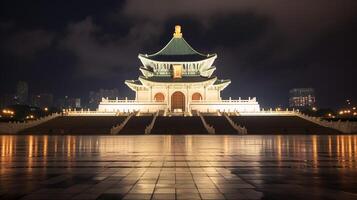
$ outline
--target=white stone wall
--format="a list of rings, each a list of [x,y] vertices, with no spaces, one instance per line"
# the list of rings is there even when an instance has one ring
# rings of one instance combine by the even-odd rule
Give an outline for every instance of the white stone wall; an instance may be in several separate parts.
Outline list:
[[[182,92],[190,101],[192,99],[192,95],[197,92],[201,94],[202,98],[207,100],[216,101],[220,99],[220,92],[217,90],[206,90],[206,92],[204,88],[198,88],[182,86],[173,86],[169,87],[159,86],[157,87],[152,87],[152,89],[148,91],[138,91],[137,94],[137,100],[142,101],[147,101],[154,100],[154,96],[158,93],[162,93],[165,97],[165,101],[166,101],[171,98],[171,96],[174,92],[178,91]],[[206,93],[206,98],[205,99],[205,95]]]
[[[113,100],[111,101],[105,100],[100,103],[98,109],[99,112],[132,112],[136,111],[149,112],[155,112],[159,110],[163,110],[167,107],[166,103],[157,102],[143,101],[136,101],[130,100],[126,101],[121,100],[117,101]]]
[[[136,98],[137,99],[125,102],[123,101],[111,102],[107,100],[100,103],[99,107],[99,111],[122,112],[128,112],[140,110],[143,111],[154,112],[161,110],[171,109],[171,96],[178,91],[183,93],[185,97],[185,111],[196,110],[203,112],[229,111],[248,112],[259,112],[260,108],[258,103],[255,98],[246,100],[228,100],[222,101],[220,95],[220,90],[212,88],[209,89],[204,87],[204,85],[196,84],[175,83],[170,85],[164,84],[159,84],[152,86],[148,86],[148,90],[141,90],[137,91]],[[156,102],[154,98],[156,93],[162,93],[164,96],[164,102]],[[192,95],[195,93],[200,93],[202,98],[201,101],[192,101]]]
[[[197,110],[201,112],[214,112],[218,111],[227,112],[233,112],[235,111],[243,113],[256,112],[260,112],[260,107],[257,101],[253,100],[234,100],[212,101],[191,101],[187,102],[187,96],[186,99],[186,111],[193,110]],[[150,112],[155,112],[159,110],[164,110],[172,108],[170,102],[140,101],[130,100],[103,100],[100,104],[98,110],[100,112],[131,112],[135,111]],[[170,91],[170,96],[174,92],[178,90]]]
[[[139,91],[137,92],[137,96],[136,100],[141,101],[150,101],[149,96],[150,92],[149,94],[149,91]]]
[[[210,90],[206,89],[206,90],[202,87],[193,87],[185,85],[174,85],[169,87],[163,86],[154,86],[149,89],[149,91],[138,91],[137,93],[136,100],[139,101],[155,101],[154,96],[155,98],[155,94],[159,93],[163,94],[165,99],[164,101],[168,106],[169,109],[171,106],[171,97],[173,93],[177,91],[181,92],[185,95],[186,111],[187,111],[192,100],[192,95],[195,93],[200,93],[202,97],[202,100],[216,101],[220,100],[220,91],[216,90]]]
[[[202,112],[214,112],[218,111],[225,112],[236,112],[234,111],[241,112],[260,112],[260,107],[258,103],[259,102],[242,103],[244,102],[226,102],[222,101],[212,102],[207,102],[204,101],[200,102],[192,102],[190,106],[191,110],[196,110]]]
[[[206,93],[206,100],[209,101],[216,101],[220,100],[220,95],[218,91],[216,90],[207,90]]]

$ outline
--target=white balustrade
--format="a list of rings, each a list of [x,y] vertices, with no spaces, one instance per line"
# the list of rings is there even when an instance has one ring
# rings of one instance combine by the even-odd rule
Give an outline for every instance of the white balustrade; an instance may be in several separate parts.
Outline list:
[[[11,134],[17,133],[23,130],[40,124],[46,122],[59,116],[61,116],[61,114],[59,113],[54,113],[51,115],[49,115],[42,118],[37,119],[37,120],[25,122],[16,122],[0,123],[0,133]]]
[[[237,124],[225,113],[223,113],[224,116],[235,130],[239,133],[237,134],[241,134],[243,135],[247,134],[247,129],[244,127]]]
[[[152,129],[153,128],[158,115],[159,115],[159,111],[157,111],[154,116],[151,122],[145,129],[145,134],[150,134]]]
[[[134,112],[132,113],[126,117],[126,118],[123,122],[118,125],[113,127],[112,129],[111,127],[110,133],[113,134],[118,134],[124,127],[128,122],[130,119],[132,117],[136,115],[136,112]]]
[[[215,128],[214,130],[213,126],[209,125],[205,120],[204,118],[198,110],[197,113],[201,120],[204,126],[209,134],[215,134]]]
[[[295,112],[297,116],[298,116],[304,119],[312,122],[324,127],[331,128],[342,132],[343,133],[357,133],[357,122],[341,121],[342,120],[334,121],[327,121],[322,119],[318,117],[313,117],[303,114],[304,113]]]

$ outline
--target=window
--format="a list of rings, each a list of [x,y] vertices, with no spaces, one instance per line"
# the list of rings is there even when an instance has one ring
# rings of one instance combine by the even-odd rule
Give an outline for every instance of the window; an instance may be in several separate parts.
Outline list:
[[[157,102],[163,102],[165,98],[163,94],[161,93],[156,93],[154,97],[154,100]]]
[[[192,95],[192,100],[202,100],[202,97],[200,93],[197,92]]]

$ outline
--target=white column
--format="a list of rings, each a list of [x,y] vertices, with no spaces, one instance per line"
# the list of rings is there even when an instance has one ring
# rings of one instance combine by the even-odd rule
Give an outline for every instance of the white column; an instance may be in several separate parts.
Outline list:
[[[217,93],[218,99],[219,100],[221,100],[220,93],[220,89],[219,88],[217,89],[218,95]]]
[[[139,88],[137,88],[135,92],[135,99],[137,102],[138,98],[138,92]]]
[[[204,86],[204,100],[208,100],[206,98],[206,86]]]
[[[188,85],[186,85],[186,97],[187,95],[186,99],[187,99],[185,108],[186,108],[187,111],[189,111],[189,100],[190,100],[189,96]]]
[[[172,108],[171,107],[171,103],[170,90],[169,86],[167,86],[167,101],[168,109]]]
[[[152,86],[150,86],[150,102],[151,102],[153,97],[152,96]]]

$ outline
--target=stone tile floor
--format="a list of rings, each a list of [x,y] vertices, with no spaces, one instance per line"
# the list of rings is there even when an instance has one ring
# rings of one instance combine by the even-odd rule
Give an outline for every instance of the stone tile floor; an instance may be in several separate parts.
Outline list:
[[[14,136],[2,135],[0,139],[0,199],[148,199],[302,199],[357,199],[357,136],[352,135],[336,136],[308,136],[304,135],[282,136],[277,135],[273,136],[216,136],[212,135],[184,136],[180,135],[168,136]]]

